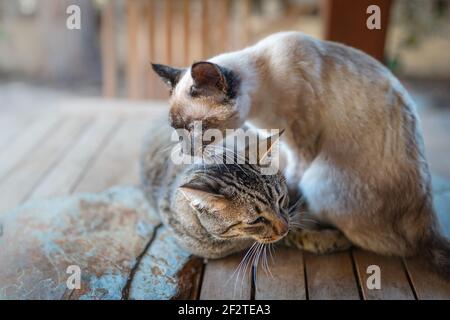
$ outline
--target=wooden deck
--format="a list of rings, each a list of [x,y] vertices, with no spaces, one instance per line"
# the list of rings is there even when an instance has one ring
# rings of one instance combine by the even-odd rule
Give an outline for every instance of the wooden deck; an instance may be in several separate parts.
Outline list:
[[[138,180],[138,159],[143,137],[152,119],[167,111],[164,105],[144,103],[106,102],[102,100],[72,101],[59,108],[20,113],[14,112],[2,113],[0,119],[0,205],[0,214],[32,198],[60,196],[84,191],[95,192],[104,190],[115,185],[137,184]],[[224,259],[205,262],[196,282],[193,298],[206,299],[450,299],[450,283],[429,271],[420,259],[405,260],[379,256],[356,249],[338,254],[319,256],[281,248],[277,248],[271,269],[273,279],[260,270],[253,270],[257,277],[248,277],[237,283],[234,279],[229,280],[243,256],[239,255]],[[444,219],[447,223],[450,210],[450,184],[439,178],[435,185],[438,207],[447,214]],[[366,285],[368,275],[366,271],[369,265],[378,265],[381,270],[381,289],[369,290]]]

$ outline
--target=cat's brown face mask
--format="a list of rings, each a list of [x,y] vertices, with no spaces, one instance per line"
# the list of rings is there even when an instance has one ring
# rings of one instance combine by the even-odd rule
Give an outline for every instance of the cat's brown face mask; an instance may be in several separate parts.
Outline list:
[[[152,65],[154,70],[163,80],[169,87],[171,92],[170,103],[171,107],[169,117],[171,126],[176,129],[185,129],[191,131],[196,121],[201,121],[203,130],[212,129],[218,129],[222,131],[226,129],[234,129],[242,126],[249,111],[236,108],[240,81],[239,76],[234,72],[211,62],[197,62],[187,69],[179,69],[157,64]]]

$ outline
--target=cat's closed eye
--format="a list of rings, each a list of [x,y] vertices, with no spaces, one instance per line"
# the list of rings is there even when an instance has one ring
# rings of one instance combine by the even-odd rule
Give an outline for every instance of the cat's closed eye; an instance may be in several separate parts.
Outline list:
[[[252,221],[251,221],[246,224],[250,225],[254,225],[260,223],[267,223],[268,221],[267,219],[261,216],[257,218]]]

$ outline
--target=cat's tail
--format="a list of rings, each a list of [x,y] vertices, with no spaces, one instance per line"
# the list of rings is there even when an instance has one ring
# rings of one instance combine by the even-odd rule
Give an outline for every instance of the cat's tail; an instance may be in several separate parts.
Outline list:
[[[425,257],[432,266],[437,272],[441,274],[445,277],[450,280],[450,241],[447,239],[436,230],[434,231],[429,239],[426,243],[424,250],[425,250]]]

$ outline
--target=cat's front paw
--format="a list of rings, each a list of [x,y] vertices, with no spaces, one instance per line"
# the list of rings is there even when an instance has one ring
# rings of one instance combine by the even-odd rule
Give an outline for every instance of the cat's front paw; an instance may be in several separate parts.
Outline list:
[[[310,252],[318,254],[325,254],[347,250],[352,247],[351,243],[339,230],[331,229],[324,229],[320,230],[292,230],[283,240],[283,242],[286,246],[293,247]]]

